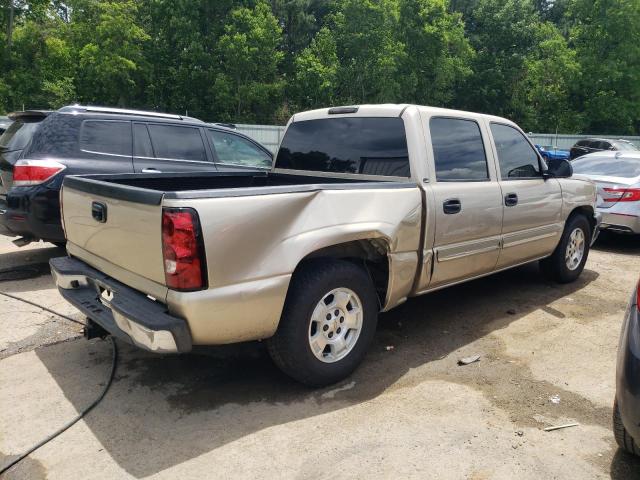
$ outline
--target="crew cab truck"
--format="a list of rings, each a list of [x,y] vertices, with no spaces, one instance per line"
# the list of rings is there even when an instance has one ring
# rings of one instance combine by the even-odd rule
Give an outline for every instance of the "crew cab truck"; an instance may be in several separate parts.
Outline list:
[[[591,182],[569,178],[572,169],[568,163],[554,173],[546,165],[522,131],[510,120],[480,114],[411,105],[371,105],[323,109],[298,113],[290,119],[271,172],[214,172],[208,173],[99,175],[66,178],[61,193],[68,257],[51,259],[52,273],[63,296],[88,316],[87,336],[112,334],[148,350],[159,352],[187,352],[195,345],[213,345],[264,339],[275,363],[293,378],[313,386],[329,385],[348,376],[360,363],[375,332],[378,312],[390,310],[412,297],[539,259],[544,272],[560,282],[572,282],[582,273],[599,221],[595,212],[596,190]]]

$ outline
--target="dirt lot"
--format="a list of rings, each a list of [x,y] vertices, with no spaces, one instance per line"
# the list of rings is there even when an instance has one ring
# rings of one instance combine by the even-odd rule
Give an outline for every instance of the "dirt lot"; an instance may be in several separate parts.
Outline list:
[[[534,264],[412,300],[382,317],[376,340],[365,362],[352,378],[333,388],[314,391],[293,383],[275,369],[260,343],[202,350],[186,356],[155,356],[121,344],[115,381],[103,402],[83,420],[9,471],[5,477],[30,479],[109,478],[464,478],[476,479],[547,478],[640,478],[640,461],[618,451],[610,429],[617,341],[623,312],[640,270],[640,238],[607,238],[597,244],[578,283],[560,286],[544,282]],[[0,296],[0,463],[25,450],[74,416],[95,398],[107,379],[112,357],[110,342],[79,339],[79,327],[31,306]],[[0,270],[30,264],[29,279],[10,281],[0,272],[0,290],[29,299],[81,320],[81,316],[58,295],[46,270],[46,260],[64,252],[45,243],[18,249],[0,236]],[[544,433],[543,427],[578,421],[578,427]],[[458,358],[480,353],[481,362],[458,367]]]

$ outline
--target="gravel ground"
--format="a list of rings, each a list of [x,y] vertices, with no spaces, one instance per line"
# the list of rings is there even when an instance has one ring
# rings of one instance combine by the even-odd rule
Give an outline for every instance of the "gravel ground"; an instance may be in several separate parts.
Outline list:
[[[618,451],[611,430],[616,348],[624,309],[640,272],[640,240],[636,237],[607,237],[598,242],[579,281],[567,286],[544,281],[533,264],[415,299],[381,317],[377,338],[363,366],[346,382],[321,390],[306,389],[276,371],[260,343],[202,349],[184,357],[151,355],[121,344],[115,381],[105,399],[86,418],[6,473],[6,479],[133,478],[449,478],[453,479],[640,478],[640,460]],[[97,396],[108,376],[112,355],[110,342],[80,339],[80,327],[0,294],[0,463],[22,452],[74,416]],[[80,321],[83,317],[60,297],[46,271],[46,261],[65,252],[42,242],[19,250],[0,236],[0,291],[37,302]],[[11,280],[5,269],[27,266],[23,280]],[[577,421],[580,426],[546,433],[544,427]],[[458,367],[459,358],[479,354],[480,362]]]

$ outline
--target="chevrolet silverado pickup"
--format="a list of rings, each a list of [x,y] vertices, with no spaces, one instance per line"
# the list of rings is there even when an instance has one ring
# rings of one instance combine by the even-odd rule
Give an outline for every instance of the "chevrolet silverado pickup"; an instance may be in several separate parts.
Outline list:
[[[87,316],[87,337],[111,335],[155,352],[189,352],[194,345],[213,345],[264,339],[273,360],[287,375],[312,386],[328,385],[347,377],[360,363],[375,332],[378,313],[390,310],[412,297],[539,259],[542,271],[558,282],[572,282],[581,274],[598,227],[595,184],[572,178],[568,161],[550,170],[520,128],[507,119],[480,114],[412,105],[371,105],[322,109],[295,114],[289,121],[272,170],[265,172],[208,172],[202,173],[66,176],[62,191],[62,214],[69,256],[51,260],[52,272],[61,294]]]

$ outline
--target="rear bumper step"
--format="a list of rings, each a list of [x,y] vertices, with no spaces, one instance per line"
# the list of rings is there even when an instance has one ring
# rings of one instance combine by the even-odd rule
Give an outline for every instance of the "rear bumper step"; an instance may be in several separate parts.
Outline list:
[[[161,353],[183,353],[192,350],[192,341],[189,327],[184,319],[169,314],[164,305],[154,301],[143,294],[107,276],[78,259],[67,257],[58,257],[50,260],[52,274],[62,296],[90,319],[114,336],[146,350]]]

